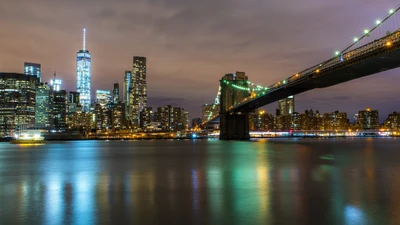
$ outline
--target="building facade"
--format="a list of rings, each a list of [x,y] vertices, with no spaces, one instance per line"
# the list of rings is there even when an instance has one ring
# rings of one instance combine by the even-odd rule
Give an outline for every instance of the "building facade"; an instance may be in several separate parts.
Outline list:
[[[66,91],[65,90],[61,90],[59,91],[54,91],[53,94],[52,108],[53,120],[53,128],[58,131],[65,131],[67,128],[67,111],[68,95]]]
[[[24,74],[12,73],[0,73],[0,136],[10,136],[16,134],[16,132],[22,129],[30,128],[35,126],[36,91],[35,87],[39,80],[36,76],[28,76]]]
[[[59,91],[61,90],[62,80],[60,79],[52,79],[50,82],[50,86],[51,86],[53,91]]]
[[[96,90],[96,103],[101,105],[102,108],[106,108],[111,102],[112,97],[111,96],[110,91],[106,90]]]
[[[35,63],[25,62],[24,65],[24,74],[37,77],[38,79],[39,77],[38,81],[40,84],[41,80],[41,64]]]
[[[155,114],[155,120],[160,123],[160,126],[163,131],[179,131],[183,130],[188,129],[188,125],[189,116],[187,111],[182,108],[178,107],[174,107],[170,105],[166,106],[160,107],[158,107],[157,111]]]
[[[288,98],[282,99],[278,101],[278,108],[277,112],[278,117],[280,115],[284,116],[285,115],[290,115],[294,113],[295,111],[295,101],[294,96],[289,96]]]
[[[131,122],[133,128],[139,127],[140,123],[140,113],[147,105],[147,93],[146,72],[147,70],[146,65],[146,57],[134,56],[133,59],[133,67],[130,85],[129,94],[130,92],[129,101],[129,110]]]
[[[113,103],[118,103],[120,101],[119,97],[120,93],[119,88],[119,83],[114,83],[113,94]]]
[[[84,30],[84,42],[83,49],[78,51],[77,56],[77,63],[76,70],[77,80],[76,85],[77,83],[76,89],[80,94],[80,104],[82,107],[82,112],[86,112],[90,111],[91,97],[91,55],[87,49],[86,51],[86,30]]]
[[[145,107],[140,113],[140,128],[145,128],[149,125],[154,121],[153,115],[153,111],[152,107]]]
[[[35,119],[35,127],[38,128],[43,129],[50,128],[52,125],[53,119],[52,110],[52,106],[51,104],[53,100],[52,99],[52,95],[50,87],[47,83],[45,84],[41,84],[36,87],[36,98]]]
[[[324,125],[324,129],[325,131],[342,130],[347,130],[349,126],[349,121],[347,117],[347,113],[343,112],[335,111],[336,112],[328,113],[324,113],[323,117]]]
[[[400,128],[400,113],[396,112],[392,112],[394,113],[389,114],[387,119],[384,122],[384,128],[387,129],[396,130]]]
[[[125,103],[121,102],[117,102],[119,103],[114,104],[111,110],[111,114],[112,126],[113,131],[116,131],[127,128],[126,127],[125,115]]]
[[[359,128],[362,129],[366,130],[367,129],[379,129],[379,114],[378,110],[372,110],[369,108],[368,108],[365,110],[359,111],[358,116]]]

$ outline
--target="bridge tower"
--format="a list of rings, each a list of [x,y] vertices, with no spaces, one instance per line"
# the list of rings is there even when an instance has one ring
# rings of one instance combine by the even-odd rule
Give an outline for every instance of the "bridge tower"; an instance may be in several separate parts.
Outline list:
[[[236,72],[236,74],[226,74],[220,81],[221,92],[220,103],[220,140],[246,140],[250,139],[249,132],[249,116],[248,112],[234,112],[230,111],[231,107],[232,107],[239,103],[250,95],[250,91],[248,87],[248,78],[244,72]]]

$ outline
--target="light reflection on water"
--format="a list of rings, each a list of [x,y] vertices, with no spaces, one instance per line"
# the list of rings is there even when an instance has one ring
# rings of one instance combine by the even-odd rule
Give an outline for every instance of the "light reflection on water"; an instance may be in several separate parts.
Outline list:
[[[89,141],[54,143],[27,148],[5,143],[0,143],[0,224],[181,224],[397,224],[400,219],[400,198],[397,193],[400,187],[399,140],[393,139],[351,139],[333,140],[268,140],[245,142],[201,141],[155,141],[113,142]]]

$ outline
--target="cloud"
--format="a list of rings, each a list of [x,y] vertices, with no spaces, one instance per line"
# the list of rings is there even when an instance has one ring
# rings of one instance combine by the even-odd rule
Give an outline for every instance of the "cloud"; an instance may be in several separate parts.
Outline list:
[[[344,0],[330,1],[306,0],[299,1],[291,0],[270,1],[252,0],[149,0],[141,1],[119,0],[34,0],[3,1],[0,7],[0,29],[4,31],[0,35],[0,49],[4,50],[0,58],[0,71],[12,71],[21,72],[24,60],[42,63],[44,79],[49,79],[55,70],[64,76],[66,87],[71,88],[75,87],[75,57],[82,44],[81,29],[88,28],[87,46],[92,54],[93,66],[92,89],[111,89],[114,82],[119,81],[121,87],[125,69],[132,69],[132,55],[145,55],[148,59],[148,72],[149,102],[154,107],[168,103],[182,103],[184,108],[188,108],[192,116],[200,116],[202,104],[213,102],[218,86],[218,81],[226,72],[245,71],[253,82],[266,86],[327,59],[336,50],[348,45],[352,38],[360,34],[364,28],[372,26],[374,19],[385,15],[389,7],[397,6],[398,2],[391,0],[372,1],[358,0],[348,1]],[[386,101],[397,92],[396,83],[400,82],[399,71],[395,70],[325,89],[317,90],[296,96],[299,109],[306,107],[344,111],[370,104],[370,99]],[[381,103],[386,110],[392,110],[396,107]],[[270,104],[269,108],[276,108],[275,104]]]

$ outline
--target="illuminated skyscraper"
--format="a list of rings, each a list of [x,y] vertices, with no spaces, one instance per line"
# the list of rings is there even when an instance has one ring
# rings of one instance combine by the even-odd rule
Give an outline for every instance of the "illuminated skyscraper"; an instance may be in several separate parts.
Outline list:
[[[108,104],[111,102],[111,98],[110,91],[106,90],[96,90],[96,102],[98,105],[99,103],[102,108],[107,108]]]
[[[67,113],[68,95],[66,91],[64,90],[60,90],[58,91],[54,91],[53,93],[52,104],[53,124],[54,129],[58,130],[59,131],[65,131],[67,128]]]
[[[146,72],[146,57],[133,56],[133,68],[129,92],[130,96],[129,97],[129,113],[131,117],[131,122],[133,127],[138,127],[140,123],[140,118],[139,114],[147,105],[147,95]]]
[[[86,29],[84,29],[83,32],[83,50],[79,50],[77,54],[77,71],[76,69],[77,77],[77,84],[76,88],[78,93],[80,93],[80,103],[82,107],[82,111],[87,113],[90,109],[91,99],[91,55],[87,49],[86,51]]]
[[[379,129],[379,114],[378,110],[372,110],[369,108],[368,108],[365,110],[359,111],[358,116],[359,114],[359,116],[358,120],[360,129]]]
[[[41,64],[26,62],[24,64],[24,74],[28,75],[35,76],[40,79],[38,80],[41,81]]]
[[[0,136],[5,136],[14,135],[19,130],[34,127],[35,121],[36,88],[35,87],[39,79],[35,76],[26,76],[26,74],[8,73],[0,73]]]
[[[50,82],[50,86],[51,86],[53,91],[60,91],[61,89],[62,80],[60,79],[52,79]]]
[[[113,96],[113,103],[118,103],[119,99],[119,83],[114,83]]]
[[[129,95],[130,85],[132,74],[131,76],[132,72],[130,71],[125,71],[124,81],[123,92],[123,101],[126,101],[124,102],[129,103]]]
[[[36,98],[35,119],[35,127],[38,128],[47,128],[51,126],[53,121],[52,120],[52,108],[51,104],[52,102],[50,86],[46,83],[47,84],[42,84],[37,86],[36,89]]]
[[[125,71],[124,81],[123,88],[123,101],[125,102],[124,107],[125,107],[124,110],[125,119],[126,121],[130,121],[131,117],[129,112],[130,108],[129,106],[130,100],[129,102],[130,90],[130,85],[131,81],[132,73],[131,71]]]
[[[294,96],[290,96],[284,99],[280,100],[279,101],[278,106],[279,108],[278,113],[279,111],[279,115],[292,115],[295,109],[295,103]]]

